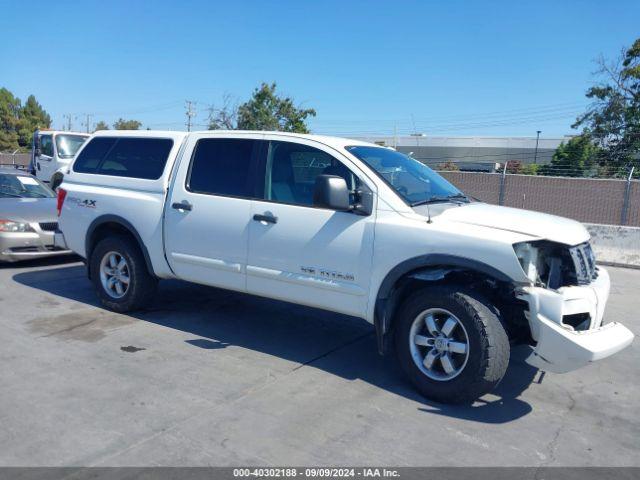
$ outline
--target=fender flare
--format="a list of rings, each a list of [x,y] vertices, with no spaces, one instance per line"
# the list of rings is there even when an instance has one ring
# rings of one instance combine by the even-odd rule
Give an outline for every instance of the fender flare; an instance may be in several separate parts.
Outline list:
[[[436,267],[443,267],[447,269],[463,269],[482,273],[499,281],[517,285],[523,283],[511,278],[499,270],[483,262],[465,257],[443,254],[427,254],[408,259],[397,265],[389,271],[383,280],[378,290],[374,308],[374,324],[376,332],[378,350],[381,355],[387,351],[387,335],[390,330],[392,319],[396,306],[396,300],[395,295],[397,282],[408,273],[425,268]]]
[[[155,276],[155,274],[149,253],[140,235],[132,224],[127,220],[117,215],[111,214],[106,214],[98,217],[92,221],[87,230],[85,238],[85,252],[87,259],[87,270],[90,275],[90,262],[91,240],[96,229],[107,223],[116,223],[128,231],[135,239],[142,252],[148,271]]]

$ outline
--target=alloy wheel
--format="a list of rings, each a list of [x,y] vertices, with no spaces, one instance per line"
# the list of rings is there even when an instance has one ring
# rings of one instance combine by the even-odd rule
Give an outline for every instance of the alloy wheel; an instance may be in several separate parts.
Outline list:
[[[436,308],[431,308],[420,313],[415,319],[411,327],[409,336],[410,350],[414,362],[421,372],[433,380],[442,381],[448,381],[456,377],[463,371],[469,357],[469,338],[463,324],[457,317],[447,310]]]

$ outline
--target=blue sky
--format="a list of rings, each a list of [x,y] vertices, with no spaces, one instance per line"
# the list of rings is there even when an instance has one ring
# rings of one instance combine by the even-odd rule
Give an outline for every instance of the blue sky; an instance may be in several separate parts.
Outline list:
[[[640,1],[548,1],[526,2],[502,1],[263,1],[178,1],[49,2],[0,0],[0,84],[24,99],[32,92],[52,115],[55,127],[62,127],[64,113],[74,115],[74,127],[79,130],[86,112],[111,124],[117,117],[134,118],[151,128],[185,129],[185,99],[196,100],[196,126],[204,129],[208,104],[220,104],[225,93],[244,101],[261,81],[277,81],[280,92],[293,96],[298,103],[317,109],[318,116],[310,122],[313,132],[351,135],[422,132],[433,135],[534,135],[539,128],[545,137],[571,133],[569,126],[586,103],[584,92],[592,82],[593,60],[601,54],[611,57],[640,36]]]

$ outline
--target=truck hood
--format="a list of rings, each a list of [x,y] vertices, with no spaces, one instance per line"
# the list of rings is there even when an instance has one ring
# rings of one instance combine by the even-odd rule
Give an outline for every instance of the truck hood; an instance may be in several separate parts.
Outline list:
[[[585,227],[579,222],[561,217],[532,211],[492,205],[481,203],[471,203],[445,210],[433,220],[438,221],[442,220],[486,227],[528,235],[537,239],[546,239],[571,246],[588,241],[590,236]]]
[[[57,212],[56,208],[57,202],[56,198],[0,198],[0,219],[8,219],[16,221],[28,223],[39,222],[53,222],[57,221]]]

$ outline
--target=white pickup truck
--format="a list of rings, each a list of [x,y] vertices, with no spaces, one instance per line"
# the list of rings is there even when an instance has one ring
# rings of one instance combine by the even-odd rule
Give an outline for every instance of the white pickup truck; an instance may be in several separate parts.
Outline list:
[[[533,347],[528,362],[546,371],[563,373],[619,352],[631,343],[634,335],[619,322],[602,322],[611,282],[605,269],[596,265],[586,230],[579,222],[539,213],[489,205],[471,200],[427,166],[392,149],[349,139],[271,132],[219,131],[208,132],[106,131],[95,133],[78,153],[58,192],[59,226],[55,244],[85,257],[89,276],[104,306],[121,313],[141,308],[152,301],[158,279],[175,278],[320,308],[366,319],[374,325],[380,354],[393,345],[406,375],[425,396],[443,402],[471,402],[499,384],[507,368],[511,344],[526,343]]]

